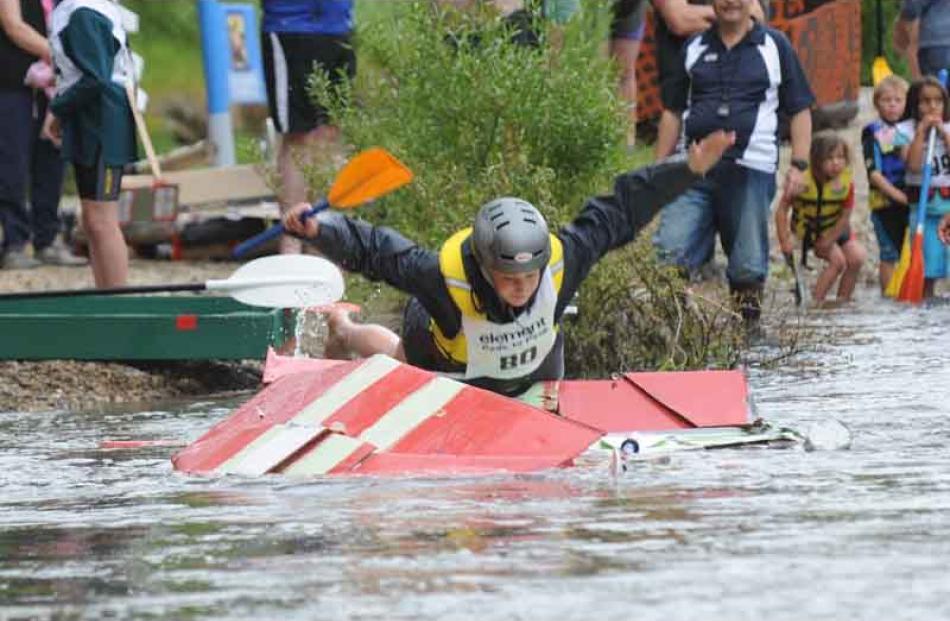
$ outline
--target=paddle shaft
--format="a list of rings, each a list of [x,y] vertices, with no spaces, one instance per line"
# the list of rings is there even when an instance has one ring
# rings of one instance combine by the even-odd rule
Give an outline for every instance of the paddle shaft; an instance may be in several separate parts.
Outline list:
[[[923,235],[924,225],[932,174],[932,160],[934,155],[936,142],[936,127],[931,127],[928,136],[928,141],[922,173],[922,177],[916,215],[916,220],[915,235]]]
[[[0,294],[0,300],[13,299],[28,299],[58,297],[70,297],[116,295],[142,294],[164,292],[180,292],[221,291],[225,292],[267,287],[291,286],[311,283],[312,279],[306,277],[290,275],[261,278],[252,278],[209,280],[203,283],[193,283],[166,285],[151,285],[105,288],[92,288],[65,290],[53,290]]]
[[[30,299],[60,297],[102,296],[113,295],[141,294],[163,292],[202,291],[207,289],[206,283],[190,283],[188,284],[166,285],[151,285],[107,288],[92,288],[65,290],[32,291],[26,292],[0,294],[0,300]]]
[[[278,223],[270,228],[255,236],[246,240],[235,247],[232,252],[232,256],[236,258],[242,256],[254,248],[283,234],[284,230],[282,223]],[[308,210],[302,214],[301,219],[305,220],[330,207],[328,201],[324,200],[315,204]]]

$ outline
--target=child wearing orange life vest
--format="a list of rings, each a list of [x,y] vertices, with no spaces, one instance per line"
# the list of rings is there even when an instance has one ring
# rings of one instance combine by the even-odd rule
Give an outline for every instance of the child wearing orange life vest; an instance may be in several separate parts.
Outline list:
[[[775,217],[776,231],[782,251],[787,255],[793,252],[792,232],[802,244],[803,256],[812,247],[816,256],[825,260],[825,265],[815,284],[813,298],[816,305],[822,304],[831,289],[838,281],[837,300],[842,302],[851,300],[861,268],[867,257],[864,247],[854,237],[850,228],[850,222],[854,201],[854,187],[850,165],[850,151],[846,142],[834,132],[823,131],[814,134],[811,145],[809,167],[805,175],[805,189],[795,197],[782,201],[776,210]]]

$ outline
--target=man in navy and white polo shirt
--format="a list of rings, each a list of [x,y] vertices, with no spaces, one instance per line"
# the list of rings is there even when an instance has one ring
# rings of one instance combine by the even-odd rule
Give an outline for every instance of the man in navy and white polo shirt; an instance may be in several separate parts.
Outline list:
[[[262,41],[264,68],[270,115],[282,137],[277,164],[281,182],[280,201],[282,211],[297,203],[316,198],[308,195],[307,183],[298,167],[299,160],[306,160],[300,150],[311,148],[326,152],[332,151],[338,140],[338,130],[329,124],[326,110],[313,103],[308,93],[308,80],[316,67],[326,70],[332,83],[355,76],[356,60],[351,39],[353,27],[353,0],[263,0]],[[280,241],[280,253],[300,253],[300,241],[284,235]]]
[[[778,112],[784,112],[790,119],[793,165],[786,174],[784,192],[796,192],[801,186],[810,146],[812,92],[794,50],[784,34],[754,21],[751,15],[752,0],[713,0],[716,22],[709,30],[693,36],[683,47],[679,75],[674,78],[670,108],[679,122],[684,145],[692,143],[719,129],[736,131],[736,142],[705,178],[664,208],[655,242],[664,260],[694,271],[706,256],[696,251],[718,231],[728,260],[727,279],[741,311],[746,320],[758,320],[760,295],[768,272],[768,227],[770,206],[775,193],[778,156]],[[666,145],[662,157],[673,151],[675,145]]]
[[[946,68],[950,69],[950,0],[902,0],[900,13],[894,28],[894,46],[906,53],[915,53],[911,48],[912,34],[916,27],[916,58],[920,75],[936,75],[940,69]]]

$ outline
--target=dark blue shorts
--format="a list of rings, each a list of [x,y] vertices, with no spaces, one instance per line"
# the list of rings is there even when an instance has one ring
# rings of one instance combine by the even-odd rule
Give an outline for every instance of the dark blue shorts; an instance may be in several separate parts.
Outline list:
[[[894,263],[898,261],[905,234],[907,229],[909,212],[905,205],[891,204],[883,208],[871,211],[871,218],[880,251],[879,258],[881,262]]]

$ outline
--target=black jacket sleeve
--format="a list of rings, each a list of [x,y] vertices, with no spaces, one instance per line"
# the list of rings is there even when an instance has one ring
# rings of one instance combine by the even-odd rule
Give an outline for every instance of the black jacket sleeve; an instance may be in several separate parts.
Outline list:
[[[558,232],[564,248],[564,278],[558,304],[558,316],[595,263],[609,251],[632,241],[638,232],[650,223],[663,207],[701,178],[689,169],[682,154],[619,176],[615,180],[613,194],[590,199],[578,217]]]
[[[330,260],[348,271],[359,273],[373,281],[381,281],[416,298],[437,322],[450,333],[459,325],[459,313],[452,302],[439,267],[438,253],[422,248],[393,229],[377,226],[333,212],[323,212],[318,216],[319,226],[317,238],[310,241]]]

